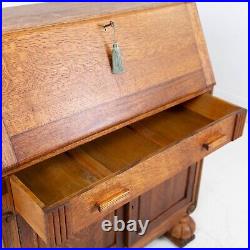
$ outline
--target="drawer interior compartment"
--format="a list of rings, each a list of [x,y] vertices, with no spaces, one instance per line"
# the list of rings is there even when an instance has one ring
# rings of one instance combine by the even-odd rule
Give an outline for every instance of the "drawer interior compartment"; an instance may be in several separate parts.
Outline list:
[[[197,132],[211,123],[232,113],[238,109],[238,108],[208,95],[202,97],[188,102],[157,114],[134,124],[121,129],[58,156],[52,158],[20,172],[16,175],[44,204],[48,206],[62,199],[71,195],[80,190],[89,188],[102,179],[124,170],[134,165],[145,158],[157,152],[161,148],[172,144]]]
[[[229,124],[230,130],[224,130],[220,138],[207,138],[207,146],[212,148],[211,152],[231,140],[235,139],[235,131],[240,134],[240,126],[242,131],[245,114],[245,110],[216,98],[206,94],[197,98],[157,114],[104,136],[57,156],[38,164],[23,170],[11,177],[11,181],[16,209],[29,223],[36,230],[39,223],[38,234],[44,239],[46,239],[46,219],[43,217],[49,209],[69,200],[77,195],[93,188],[101,182],[124,172],[139,163],[177,144],[181,141],[205,130],[212,125],[220,122],[228,117],[232,117]],[[30,211],[32,207],[36,215],[32,219]],[[29,200],[29,205],[24,205],[23,199]],[[145,176],[138,176],[139,179]]]
[[[128,128],[124,128],[97,140],[96,141],[67,152],[45,161],[35,166],[24,170],[17,174],[16,175],[21,182],[27,186],[47,207],[83,189],[87,190],[100,181],[129,166],[143,158],[155,152],[159,147],[159,146]]]

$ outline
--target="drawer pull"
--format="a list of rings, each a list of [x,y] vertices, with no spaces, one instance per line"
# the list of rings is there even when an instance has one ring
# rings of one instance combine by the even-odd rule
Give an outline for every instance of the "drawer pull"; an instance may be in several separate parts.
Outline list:
[[[212,138],[206,143],[205,143],[202,145],[204,149],[205,148],[208,151],[212,150],[216,148],[225,143],[227,139],[226,135],[220,135],[214,138]]]
[[[97,209],[98,207],[99,212],[101,212],[115,205],[121,201],[128,197],[129,193],[129,191],[128,189],[124,189],[124,190],[118,192],[107,198],[106,199],[96,203]]]

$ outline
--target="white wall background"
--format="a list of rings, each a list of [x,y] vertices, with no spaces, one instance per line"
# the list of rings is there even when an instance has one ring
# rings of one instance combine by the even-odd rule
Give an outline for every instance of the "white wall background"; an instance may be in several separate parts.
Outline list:
[[[215,95],[219,96],[245,107],[247,107],[248,97],[248,3],[198,3],[198,7],[204,33],[205,33],[207,44],[215,75],[217,84],[215,88]]]
[[[200,247],[228,248],[244,247],[248,247],[248,176],[248,138],[246,129],[243,137],[207,157],[204,165],[198,208],[193,215],[197,223],[196,240],[189,244],[186,248],[193,247],[193,248]],[[248,94],[248,3],[197,3],[199,12],[217,82],[215,90],[216,95],[242,106],[247,107]],[[176,247],[164,238],[159,238],[147,246],[152,247],[172,248]],[[26,2],[21,3],[2,3],[4,8],[15,5],[30,4]]]
[[[208,47],[217,83],[214,94],[230,101],[242,106],[247,107],[248,99],[248,3],[212,3],[208,2],[206,3],[197,3],[200,16]],[[32,2],[13,2],[11,3],[2,3],[2,7],[7,7],[28,4],[32,4]]]

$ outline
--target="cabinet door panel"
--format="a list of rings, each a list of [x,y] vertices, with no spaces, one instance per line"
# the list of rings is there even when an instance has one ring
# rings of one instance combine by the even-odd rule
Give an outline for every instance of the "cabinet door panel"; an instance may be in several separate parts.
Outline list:
[[[167,219],[175,212],[182,208],[191,202],[193,197],[193,189],[194,189],[196,170],[197,172],[196,164],[195,164],[184,170],[172,178],[162,183],[151,190],[142,195],[128,204],[128,215],[129,219],[141,220],[144,224],[146,220],[150,221],[145,236]],[[132,245],[143,237],[133,232],[127,232],[128,236],[128,246]]]
[[[183,200],[185,198],[187,189],[187,185],[189,174],[189,169],[182,172],[171,179],[161,184],[155,188],[144,194],[140,198],[140,219],[145,220],[149,220],[151,221],[155,219],[168,209],[179,201]]]

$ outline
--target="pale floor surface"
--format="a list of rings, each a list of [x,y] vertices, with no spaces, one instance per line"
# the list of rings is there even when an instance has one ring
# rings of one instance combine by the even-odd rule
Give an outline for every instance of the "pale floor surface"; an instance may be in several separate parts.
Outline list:
[[[248,248],[248,144],[247,123],[246,125],[244,136],[220,149],[209,156],[205,158],[202,176],[198,205],[196,210],[192,215],[196,222],[197,227],[196,232],[196,239],[186,246],[186,248]],[[150,248],[175,248],[175,246],[164,237],[152,241],[147,247]]]

